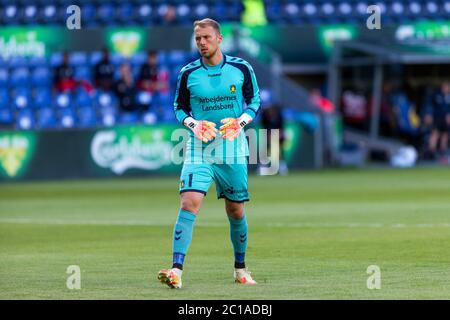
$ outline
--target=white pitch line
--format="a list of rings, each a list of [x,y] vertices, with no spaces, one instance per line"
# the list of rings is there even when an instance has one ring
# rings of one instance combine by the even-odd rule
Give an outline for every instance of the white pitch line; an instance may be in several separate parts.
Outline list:
[[[410,224],[396,223],[392,224],[380,223],[263,223],[258,226],[281,228],[334,228],[392,228],[396,229],[407,228],[450,228],[450,223],[430,223]],[[169,226],[173,224],[161,222],[156,222],[136,220],[117,220],[113,221],[97,220],[68,220],[54,219],[48,220],[42,219],[20,218],[0,218],[0,223],[21,224],[57,225],[83,225],[126,226]],[[204,227],[222,227],[227,226],[227,222],[219,223],[203,222],[199,221],[197,226]]]

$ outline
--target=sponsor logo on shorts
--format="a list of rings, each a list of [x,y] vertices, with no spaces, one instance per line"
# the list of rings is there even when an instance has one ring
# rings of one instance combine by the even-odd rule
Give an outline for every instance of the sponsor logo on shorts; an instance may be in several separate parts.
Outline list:
[[[248,192],[248,190],[247,189],[243,189],[239,190],[233,188],[235,187],[230,187],[226,189],[225,188],[225,192],[229,194],[237,194],[235,195],[242,194],[247,194]]]

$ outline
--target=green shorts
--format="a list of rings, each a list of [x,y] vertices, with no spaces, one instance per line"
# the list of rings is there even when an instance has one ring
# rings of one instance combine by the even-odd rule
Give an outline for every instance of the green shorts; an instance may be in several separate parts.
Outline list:
[[[217,196],[219,198],[224,198],[234,202],[242,202],[249,201],[247,164],[219,164],[213,163],[191,164],[184,163],[180,178],[180,193],[188,191],[200,192],[206,195],[213,180],[215,180]]]

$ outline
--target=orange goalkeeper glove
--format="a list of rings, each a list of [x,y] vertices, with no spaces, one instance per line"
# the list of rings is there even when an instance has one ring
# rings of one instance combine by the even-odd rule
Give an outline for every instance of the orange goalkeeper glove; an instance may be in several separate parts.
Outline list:
[[[227,139],[228,141],[232,141],[238,137],[243,127],[249,123],[253,120],[248,114],[245,113],[238,118],[226,118],[221,120],[222,125],[223,124],[220,128],[220,133],[222,134],[223,138]]]
[[[199,139],[205,143],[206,143],[213,140],[216,136],[217,129],[215,128],[216,124],[205,120],[202,120],[198,121],[192,118],[193,117],[189,117],[184,120],[184,124],[193,131],[194,135]]]

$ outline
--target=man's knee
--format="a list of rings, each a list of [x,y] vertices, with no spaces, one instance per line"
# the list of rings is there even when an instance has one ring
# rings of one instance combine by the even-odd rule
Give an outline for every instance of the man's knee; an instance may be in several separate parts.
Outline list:
[[[238,203],[228,202],[226,206],[227,215],[232,218],[235,219],[241,219],[244,215],[244,206],[242,203]]]
[[[197,215],[199,211],[201,206],[203,196],[194,194],[183,193],[181,197],[181,204],[180,206],[182,210],[188,211]]]

